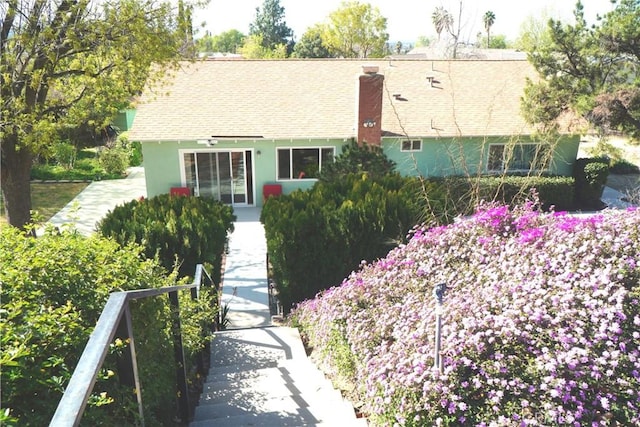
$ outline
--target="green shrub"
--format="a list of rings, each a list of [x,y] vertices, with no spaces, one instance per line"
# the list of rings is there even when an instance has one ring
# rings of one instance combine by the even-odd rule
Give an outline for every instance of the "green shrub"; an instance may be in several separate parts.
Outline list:
[[[310,191],[298,191],[288,195],[268,199],[263,208],[261,219],[265,227],[268,249],[274,280],[278,288],[280,300],[286,309],[322,290],[338,284],[364,260],[371,261],[383,256],[391,249],[404,241],[407,232],[414,226],[421,223],[433,225],[451,223],[458,216],[471,214],[479,200],[507,202],[516,205],[532,198],[531,190],[535,188],[543,208],[554,206],[556,210],[566,210],[572,208],[573,194],[573,179],[566,177],[453,177],[437,179],[404,178],[392,173],[374,179],[367,173],[345,175],[330,181],[319,181]]]
[[[76,159],[77,151],[76,147],[68,142],[67,141],[54,144],[53,149],[54,157],[58,165],[62,166],[64,169],[69,170],[73,168]]]
[[[443,223],[450,223],[451,219],[459,215],[471,215],[480,201],[493,201],[515,206],[531,199],[534,189],[543,209],[549,209],[552,205],[556,211],[570,210],[574,209],[574,179],[569,177],[549,176],[481,176],[479,177],[458,177],[434,178],[429,180],[439,186],[445,195],[443,203],[446,208],[440,214]]]
[[[116,207],[99,222],[98,229],[102,235],[113,238],[122,245],[132,242],[143,244],[146,257],[157,257],[162,265],[170,271],[177,264],[180,277],[187,276],[193,272],[196,264],[205,263],[212,265],[211,272],[216,283],[219,283],[222,258],[227,243],[227,234],[233,231],[234,214],[231,207],[209,198],[174,196],[166,194],[147,199],[135,200]]]
[[[618,160],[622,160],[624,156],[624,150],[603,139],[599,139],[595,146],[587,150],[589,157],[594,158],[610,159],[614,161]]]
[[[640,173],[640,168],[636,165],[628,161],[624,160],[613,160],[610,168],[610,172],[616,174],[636,174]]]
[[[78,152],[72,169],[67,169],[59,165],[54,165],[38,163],[32,167],[31,174],[31,179],[48,180],[86,180],[91,181],[105,179],[113,179],[122,178],[122,170],[115,173],[107,173],[101,164],[98,156],[94,149],[85,149]]]
[[[135,141],[130,144],[129,165],[132,166],[141,166],[143,159],[141,142]]]
[[[120,148],[116,147],[116,148],[105,149],[101,152],[99,157],[101,165],[108,174],[124,174],[129,163],[129,157],[128,153],[124,150]]]
[[[313,296],[319,291],[340,283],[344,277],[364,260],[373,260],[385,255],[388,251],[404,240],[407,233],[419,220],[421,211],[418,201],[418,180],[401,177],[397,174],[389,174],[377,179],[372,179],[366,174],[351,174],[331,182],[318,181],[310,191],[297,191],[292,194],[268,199],[262,210],[261,220],[265,227],[269,257],[280,300],[287,311],[295,303]]]
[[[361,146],[354,141],[349,145],[344,146],[342,153],[335,158],[333,162],[324,165],[321,173],[319,177],[320,181],[332,181],[339,180],[341,177],[351,173],[360,173],[365,172],[371,177],[381,177],[394,171],[395,167],[395,163],[386,157],[380,147],[365,144]]]
[[[128,132],[123,132],[118,135],[116,142],[115,147],[125,151],[128,158],[128,166],[138,166],[142,164],[142,148],[141,143],[136,141],[132,142],[128,139]]]
[[[167,277],[165,270],[152,260],[144,260],[140,246],[121,247],[114,241],[96,237],[86,238],[78,234],[66,232],[50,234],[34,239],[9,226],[0,230],[0,274],[2,309],[0,324],[2,375],[1,397],[3,408],[1,419],[3,425],[39,426],[48,424],[107,299],[111,291],[175,285],[175,278]],[[133,303],[131,308],[137,357],[147,425],[167,423],[175,416],[175,367],[170,333],[168,298],[157,297]],[[123,340],[115,340],[82,421],[87,425],[132,425],[138,410],[130,387],[119,386],[123,375],[118,370],[118,354],[128,350]],[[211,300],[206,298],[197,303],[190,302],[186,291],[180,300],[187,314],[182,318],[185,352],[190,357],[204,347],[207,338],[201,329],[206,306],[211,317]]]
[[[577,205],[588,209],[600,209],[603,205],[600,200],[609,174],[609,158],[581,158],[576,160],[573,171],[573,175],[575,179],[575,197]]]

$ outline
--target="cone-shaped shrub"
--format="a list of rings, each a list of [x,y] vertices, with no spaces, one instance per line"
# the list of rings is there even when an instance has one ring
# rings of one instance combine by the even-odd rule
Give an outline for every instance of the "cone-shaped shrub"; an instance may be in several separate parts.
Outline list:
[[[308,338],[313,354],[326,371],[351,380],[373,425],[448,426],[581,426],[640,425],[640,210],[612,211],[588,217],[538,213],[528,206],[512,210],[504,206],[487,206],[472,217],[449,226],[417,231],[409,242],[392,251],[388,256],[350,275],[343,283],[298,306],[291,317]],[[431,292],[439,282],[449,287],[444,299],[442,342],[443,374],[434,368],[434,330],[436,301]]]
[[[233,231],[234,214],[231,207],[209,198],[174,196],[166,194],[147,199],[135,200],[116,207],[99,223],[98,228],[103,236],[111,237],[123,245],[136,242],[144,246],[146,256],[151,258],[157,255],[162,265],[170,271],[178,263],[180,277],[192,275],[198,263],[208,263],[212,265],[211,272],[214,276],[215,283],[219,283],[222,258],[227,243],[227,234]]]

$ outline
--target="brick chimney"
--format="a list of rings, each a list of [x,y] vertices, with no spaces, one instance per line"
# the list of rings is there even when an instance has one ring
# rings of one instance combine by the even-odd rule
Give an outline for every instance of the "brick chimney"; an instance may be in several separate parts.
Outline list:
[[[358,75],[357,106],[357,141],[359,145],[366,143],[369,145],[381,145],[381,125],[384,75],[378,74],[379,66],[366,65],[362,65],[362,74]]]

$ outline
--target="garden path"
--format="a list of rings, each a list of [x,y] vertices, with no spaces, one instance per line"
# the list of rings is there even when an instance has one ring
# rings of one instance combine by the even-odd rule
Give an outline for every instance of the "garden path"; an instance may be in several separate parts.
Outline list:
[[[96,224],[110,211],[116,206],[147,195],[144,168],[139,166],[128,169],[128,174],[126,179],[95,181],[90,184],[61,210],[47,222],[55,227],[60,228],[66,225],[73,226],[81,235],[90,235],[96,231]],[[42,229],[38,233],[42,233]]]
[[[226,330],[216,332],[212,343],[210,370],[190,427],[211,426],[314,426],[318,425],[337,426],[367,426],[366,420],[357,418],[353,407],[332,385],[307,357],[298,329],[272,325],[269,304],[266,259],[266,241],[259,208],[235,208],[234,230],[230,237],[224,272],[222,303],[230,308],[226,316],[229,323]]]

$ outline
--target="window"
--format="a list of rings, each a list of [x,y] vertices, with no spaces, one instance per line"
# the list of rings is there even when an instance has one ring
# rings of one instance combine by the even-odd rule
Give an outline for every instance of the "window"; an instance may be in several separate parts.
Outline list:
[[[312,179],[317,178],[319,173],[322,169],[322,163],[333,162],[334,154],[334,147],[323,147],[321,148],[281,148],[277,149],[277,180]]]
[[[488,165],[487,169],[491,172],[516,171],[522,171],[543,170],[547,168],[549,160],[549,146],[540,144],[493,144],[489,146]]]
[[[422,141],[420,140],[403,140],[401,146],[401,151],[421,151],[422,149]]]

